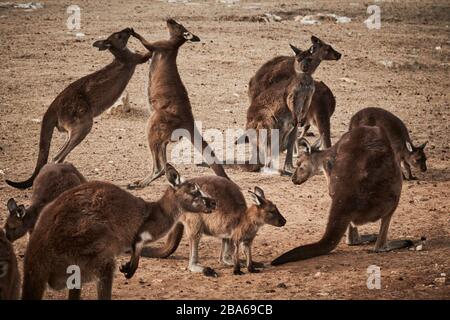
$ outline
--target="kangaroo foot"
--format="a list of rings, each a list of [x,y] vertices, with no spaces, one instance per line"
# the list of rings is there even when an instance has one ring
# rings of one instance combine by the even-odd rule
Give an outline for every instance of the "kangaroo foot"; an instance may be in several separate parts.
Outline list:
[[[261,271],[257,269],[256,270],[255,266],[251,266],[247,268],[249,273],[258,273]]]
[[[368,235],[361,235],[360,234],[359,239],[353,240],[352,238],[352,241],[347,241],[347,245],[352,246],[358,245],[362,245],[376,242],[378,235],[376,234],[370,234]]]
[[[293,171],[281,170],[280,171],[280,175],[283,176],[291,176],[293,175]]]
[[[140,189],[148,186],[155,180],[159,178],[163,175],[165,174],[165,170],[162,170],[158,172],[150,175],[144,179],[139,181],[136,181],[130,184],[128,184],[127,189],[131,190]]]
[[[218,275],[215,271],[215,270],[209,267],[204,267],[202,272],[203,274],[204,275],[208,277],[216,277],[217,279]]]
[[[234,275],[244,275],[244,273],[239,269],[234,269],[233,272]]]
[[[414,245],[412,241],[410,240],[392,240],[394,241],[390,241],[383,247],[379,248],[375,248],[375,250],[374,251],[378,253],[383,252],[388,252],[394,250],[411,247],[412,246]]]

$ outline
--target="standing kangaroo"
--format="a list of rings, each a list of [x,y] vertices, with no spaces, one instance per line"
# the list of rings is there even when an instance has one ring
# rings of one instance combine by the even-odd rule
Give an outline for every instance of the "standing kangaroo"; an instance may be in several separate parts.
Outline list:
[[[31,199],[31,205],[27,208],[23,205],[17,205],[16,201],[12,198],[7,202],[7,207],[10,213],[5,225],[6,236],[9,241],[13,242],[23,236],[28,232],[32,232],[36,222],[44,206],[54,200],[63,192],[86,182],[86,180],[83,176],[72,164],[68,163],[53,164],[49,163],[41,169],[34,182],[33,193]]]
[[[188,214],[182,215],[176,227],[169,233],[167,242],[163,248],[152,248],[148,247],[143,249],[142,255],[146,257],[159,258],[165,258],[172,254],[177,248],[183,235],[184,225],[190,246],[189,270],[193,272],[201,272],[208,276],[217,276],[214,270],[208,267],[204,267],[198,264],[198,248],[201,237],[204,234],[222,239],[222,248],[219,258],[219,262],[234,266],[233,272],[237,275],[243,274],[240,270],[239,247],[242,242],[247,260],[247,268],[249,272],[257,272],[251,256],[251,249],[252,243],[260,227],[267,224],[279,227],[285,225],[286,221],[272,202],[266,198],[262,189],[256,186],[254,192],[250,192],[254,199],[255,205],[247,207],[245,199],[239,187],[233,182],[221,177],[213,176],[190,179],[189,181],[198,184],[201,188],[215,199],[217,203],[217,209],[211,214],[192,215]]]
[[[305,135],[311,125],[315,126],[318,130],[320,135],[323,139],[323,147],[328,148],[331,146],[330,129],[330,119],[335,110],[336,102],[335,98],[332,92],[326,84],[320,81],[314,80],[315,90],[312,98],[306,122],[301,135]],[[250,101],[253,101],[259,94],[267,89],[274,84],[288,79],[295,76],[295,57],[289,56],[277,56],[267,62],[258,69],[254,76],[250,79],[248,92]],[[315,52],[321,56],[321,60],[339,60],[341,57],[341,53],[337,52],[333,47],[313,35],[311,38],[312,45],[309,50]]]
[[[104,182],[89,182],[64,192],[54,201],[45,207],[32,234],[26,251],[24,263],[24,277],[22,299],[42,299],[47,283],[54,289],[60,290],[67,287],[68,267],[76,265],[79,269],[81,276],[81,284],[97,280],[98,299],[111,299],[112,286],[117,256],[131,247],[138,255],[145,242],[156,240],[162,237],[170,230],[181,214],[187,211],[192,213],[211,212],[215,209],[215,201],[205,196],[196,184],[182,181],[178,172],[168,163],[165,172],[171,185],[157,202],[147,202],[112,184]],[[138,266],[138,259],[120,269],[131,277]],[[81,288],[69,288],[69,299],[80,299]]]
[[[5,181],[10,185],[16,188],[24,189],[32,186],[34,180],[42,167],[47,163],[53,131],[56,126],[60,132],[67,132],[67,139],[52,161],[60,164],[77,145],[81,143],[91,130],[94,123],[93,119],[110,107],[121,95],[135,71],[136,65],[148,61],[151,56],[148,52],[144,55],[130,51],[126,46],[133,29],[128,28],[110,35],[107,39],[94,42],[93,46],[101,50],[108,50],[114,55],[114,60],[105,67],[72,83],[59,94],[51,104],[43,116],[40,135],[39,153],[35,169],[31,177],[25,181],[21,182]]]
[[[14,300],[19,299],[20,293],[20,273],[19,273],[17,261],[13,246],[6,237],[4,231],[0,228],[0,300]]]
[[[314,82],[312,75],[321,62],[321,55],[311,50],[301,51],[295,47],[291,46],[295,54],[295,69],[296,75],[286,80],[275,83],[260,94],[253,100],[247,112],[247,118],[246,129],[248,134],[249,130],[255,130],[257,135],[249,135],[249,141],[258,151],[258,158],[255,164],[243,165],[249,171],[259,171],[262,167],[271,165],[272,158],[271,152],[273,141],[271,141],[271,132],[269,131],[266,148],[264,139],[261,139],[260,135],[261,129],[272,130],[278,130],[279,136],[278,144],[280,153],[287,149],[287,153],[283,171],[289,173],[293,171],[293,164],[292,155],[297,136],[297,127],[305,124],[312,97],[315,90]],[[266,154],[259,150],[267,150]]]
[[[398,160],[404,167],[408,176],[403,174],[404,179],[413,180],[418,179],[412,175],[411,166],[418,168],[424,173],[427,169],[426,161],[427,159],[424,150],[427,142],[424,143],[417,147],[414,147],[409,135],[408,130],[402,120],[397,117],[388,111],[381,108],[365,108],[356,113],[351,119],[350,124],[350,130],[362,126],[377,126],[383,129],[387,135]]]
[[[183,129],[188,131],[193,145],[201,151],[204,157],[206,151],[208,164],[218,176],[228,178],[222,166],[217,159],[213,151],[208,144],[201,136],[194,123],[194,119],[187,91],[179,75],[176,61],[179,48],[186,42],[197,42],[201,39],[191,33],[182,25],[171,19],[167,19],[167,26],[170,36],[169,40],[163,40],[150,43],[134,31],[132,35],[138,39],[152,54],[152,61],[150,66],[149,83],[150,100],[153,112],[148,122],[147,131],[148,144],[152,155],[153,163],[153,172],[142,180],[132,183],[128,187],[132,189],[145,187],[164,174],[164,166],[167,161],[166,152],[167,146],[171,140],[172,133],[178,129]],[[197,136],[201,141],[194,141]]]
[[[348,245],[355,245],[376,240],[375,251],[382,252],[406,247],[412,244],[410,240],[398,240],[387,242],[387,237],[390,221],[398,205],[402,187],[402,179],[401,170],[396,159],[388,138],[383,130],[377,127],[362,126],[346,133],[341,138],[333,147],[320,152],[318,144],[311,147],[306,140],[300,141],[307,146],[307,151],[300,154],[296,170],[292,178],[293,184],[302,184],[322,169],[327,178],[329,195],[332,199],[327,226],[324,234],[318,242],[301,246],[289,251],[272,261],[272,265],[278,265],[294,261],[302,260],[329,253],[337,246],[348,227],[347,241]],[[381,224],[379,237],[372,235],[360,236],[356,226],[380,220]]]

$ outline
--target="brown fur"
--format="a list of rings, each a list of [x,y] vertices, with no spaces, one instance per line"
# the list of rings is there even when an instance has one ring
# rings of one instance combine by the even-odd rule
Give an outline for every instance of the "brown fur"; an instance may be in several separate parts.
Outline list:
[[[228,178],[223,168],[218,162],[213,151],[207,143],[198,133],[201,140],[198,147],[194,140],[196,129],[194,122],[194,118],[187,91],[178,72],[176,60],[179,48],[187,41],[201,41],[198,37],[192,34],[172,19],[167,19],[167,25],[170,36],[169,40],[163,40],[150,43],[137,33],[132,33],[149,51],[153,53],[150,67],[149,82],[150,101],[153,112],[148,122],[147,131],[148,144],[153,158],[153,172],[142,180],[129,185],[129,188],[141,188],[147,186],[164,173],[163,169],[167,160],[166,149],[171,140],[172,133],[178,129],[184,129],[189,132],[192,144],[204,154],[211,155],[212,161],[208,163],[217,175]]]
[[[202,272],[209,276],[217,274],[210,268],[198,265],[198,247],[202,234],[222,239],[222,248],[219,261],[229,265],[234,265],[234,274],[240,274],[239,249],[240,244],[243,244],[247,259],[247,268],[249,272],[256,272],[251,255],[251,245],[260,227],[265,224],[282,227],[286,221],[272,202],[266,199],[261,189],[256,188],[253,194],[256,204],[247,207],[244,196],[237,185],[233,182],[218,176],[209,176],[188,180],[197,184],[217,201],[217,209],[211,214],[203,214],[197,215],[183,214],[180,218],[179,227],[172,230],[163,249],[145,248],[142,256],[151,257],[160,257],[157,253],[172,253],[176,250],[183,233],[183,224],[189,241],[190,249],[189,269],[194,272]]]
[[[330,119],[335,110],[336,102],[333,94],[329,87],[324,83],[320,81],[314,81],[315,89],[307,116],[302,136],[306,133],[310,125],[314,126],[318,129],[319,133],[323,139],[323,146],[328,149],[331,145]],[[248,94],[251,101],[274,84],[287,80],[295,75],[295,57],[289,56],[279,56],[270,60],[260,67],[250,81]],[[322,56],[322,60],[339,60],[342,55],[329,45],[314,36],[312,39],[314,50],[318,50]]]
[[[377,126],[383,129],[386,133],[390,141],[398,161],[402,164],[406,171],[409,177],[403,175],[405,179],[411,180],[416,179],[412,174],[410,166],[418,168],[423,172],[427,171],[426,158],[424,151],[427,141],[418,147],[414,147],[409,135],[408,130],[402,120],[397,117],[388,111],[381,108],[365,108],[356,113],[351,119],[350,124],[350,130],[362,126]]]
[[[13,246],[7,239],[3,229],[0,229],[0,300],[14,300],[19,299],[20,291],[20,273],[19,273],[17,261]]]
[[[148,53],[144,55],[132,52],[125,47],[132,30],[126,29],[113,34],[105,40],[96,41],[93,45],[101,50],[108,49],[114,56],[114,60],[102,69],[77,80],[71,84],[60,93],[51,104],[43,116],[41,128],[38,159],[34,172],[28,180],[20,182],[5,181],[10,185],[17,188],[24,189],[32,186],[34,180],[42,167],[47,163],[52,135],[55,127],[60,131],[68,133],[66,141],[52,161],[62,163],[66,157],[77,145],[81,143],[91,130],[94,123],[93,119],[110,107],[121,95],[132,76],[137,65],[147,61],[152,56]]]
[[[178,173],[172,166],[167,165],[166,174],[172,186],[168,188],[161,199],[156,202],[147,202],[112,184],[98,181],[89,182],[64,192],[54,201],[45,207],[31,236],[25,255],[22,299],[41,299],[47,283],[54,289],[60,290],[66,287],[68,265],[78,265],[81,271],[81,282],[85,283],[98,279],[98,299],[110,299],[116,257],[132,246],[133,252],[132,261],[120,269],[129,279],[138,268],[138,262],[135,258],[136,254],[139,256],[143,242],[156,240],[166,234],[184,211],[195,212],[211,212],[215,207],[213,200],[203,196],[198,186],[190,183],[182,183]],[[69,298],[80,298],[80,289],[70,289]],[[144,233],[149,237],[143,238]]]
[[[296,54],[295,63],[295,75],[288,79],[275,83],[260,93],[257,97],[253,99],[247,113],[247,117],[246,130],[253,129],[258,132],[262,129],[268,129],[267,154],[262,154],[262,158],[258,158],[257,164],[243,166],[249,171],[256,171],[260,169],[264,166],[270,165],[271,157],[270,151],[273,142],[270,139],[270,130],[275,129],[279,129],[279,153],[287,150],[287,154],[283,170],[288,172],[293,170],[292,159],[292,155],[297,133],[297,127],[305,123],[312,97],[315,89],[312,75],[321,62],[321,56],[318,51],[315,54],[310,51],[301,51],[296,48],[291,46]],[[263,150],[264,146],[257,133],[257,137],[250,137],[249,139],[254,149]]]
[[[42,209],[49,203],[55,199],[63,192],[81,184],[87,181],[80,172],[70,163],[62,163],[60,164],[47,164],[41,169],[34,182],[33,192],[31,198],[31,203],[29,207],[25,209],[24,205],[17,205],[14,199],[10,199],[8,202],[9,215],[5,224],[6,237],[12,242],[24,236],[27,232],[31,233]]]
[[[356,226],[376,221],[381,219],[380,233],[375,246],[375,251],[385,251],[410,245],[409,241],[401,241],[396,245],[392,242],[387,243],[387,234],[390,220],[397,207],[400,197],[402,185],[402,175],[389,141],[383,130],[377,127],[368,127],[362,126],[346,133],[334,146],[323,151],[319,151],[317,147],[308,147],[308,151],[301,154],[297,164],[298,166],[292,179],[295,184],[302,184],[321,169],[327,177],[329,194],[332,199],[327,227],[323,236],[318,242],[298,247],[284,254],[272,261],[272,265],[277,265],[289,262],[306,259],[328,253],[336,247],[347,229],[349,227],[349,244],[357,244],[362,242],[361,238],[357,232]]]

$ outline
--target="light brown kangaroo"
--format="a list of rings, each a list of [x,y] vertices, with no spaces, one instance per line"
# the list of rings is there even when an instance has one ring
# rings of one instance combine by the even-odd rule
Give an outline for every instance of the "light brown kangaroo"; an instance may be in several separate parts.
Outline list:
[[[205,196],[197,184],[182,181],[180,174],[168,163],[165,172],[171,185],[157,202],[147,202],[112,184],[98,181],[86,183],[65,192],[43,210],[29,241],[24,260],[24,280],[22,294],[22,299],[41,299],[48,283],[51,288],[59,290],[67,287],[68,267],[76,265],[79,269],[81,276],[81,284],[97,280],[98,299],[111,299],[112,284],[116,262],[116,257],[131,247],[135,256],[139,254],[144,243],[161,238],[170,230],[181,214],[187,211],[193,214],[201,212],[208,213],[215,209],[215,201]],[[132,276],[138,266],[138,259],[134,259],[122,268],[128,278]],[[81,286],[69,289],[69,299],[79,299],[81,294]]]
[[[258,158],[255,164],[243,165],[244,169],[251,171],[258,171],[265,166],[269,166],[272,160],[271,149],[272,151],[271,130],[278,130],[279,136],[278,144],[280,153],[287,150],[286,158],[282,172],[290,173],[294,170],[292,158],[293,150],[297,135],[297,127],[305,124],[313,93],[315,89],[312,75],[321,62],[321,55],[316,51],[312,52],[312,50],[300,51],[292,45],[291,47],[295,53],[296,75],[286,80],[275,83],[260,94],[253,100],[247,112],[246,133],[254,129],[258,134],[249,135],[250,142],[258,151]],[[261,129],[268,129],[267,149],[265,145],[266,143],[260,136]],[[266,153],[259,150],[266,150]]]
[[[150,43],[134,31],[132,35],[138,39],[149,51],[153,53],[149,76],[150,98],[153,112],[148,123],[147,130],[148,144],[152,155],[153,163],[153,172],[143,179],[128,185],[130,189],[145,187],[164,174],[164,166],[167,161],[166,152],[167,145],[172,141],[172,133],[176,130],[184,129],[189,133],[192,144],[201,152],[208,164],[217,175],[228,178],[222,166],[217,159],[213,151],[208,144],[202,137],[194,123],[194,119],[187,91],[178,72],[176,60],[179,48],[186,42],[199,42],[199,38],[191,33],[182,25],[171,19],[167,19],[167,26],[170,36],[169,40],[163,40]]]
[[[404,179],[411,180],[418,179],[412,175],[411,166],[418,168],[424,173],[427,169],[426,161],[427,159],[424,150],[427,142],[424,143],[417,147],[414,147],[409,135],[408,130],[402,120],[388,111],[381,108],[365,108],[356,113],[351,119],[350,124],[350,130],[360,126],[377,126],[384,129],[391,143],[391,145],[397,157],[398,161],[402,164],[406,171],[408,177],[403,173]]]
[[[378,127],[371,127],[363,126],[347,132],[332,148],[320,151],[318,144],[311,147],[306,140],[300,141],[307,146],[307,151],[300,154],[296,170],[292,178],[293,184],[302,184],[319,171],[323,171],[327,178],[329,195],[332,199],[327,227],[323,236],[318,242],[301,246],[289,251],[272,261],[272,265],[278,265],[294,261],[302,260],[329,253],[337,246],[348,227],[347,244],[354,245],[376,241],[375,252],[382,252],[407,247],[413,243],[408,240],[398,240],[386,242],[390,221],[398,205],[402,187],[402,179],[401,170],[389,141],[384,131]],[[362,236],[358,234],[357,226],[379,220],[381,218],[381,225],[378,237],[372,235]]]
[[[69,163],[54,164],[48,163],[41,169],[34,182],[33,193],[31,199],[31,205],[27,208],[23,205],[17,205],[16,201],[12,198],[7,202],[7,207],[9,211],[9,215],[5,224],[6,237],[12,242],[22,237],[28,232],[32,232],[36,222],[44,206],[52,201],[65,191],[86,182],[86,180],[83,176],[73,165]]]
[[[80,144],[91,130],[94,123],[93,119],[110,107],[121,95],[135,71],[136,65],[148,61],[151,56],[148,52],[144,55],[130,51],[126,46],[133,29],[128,28],[110,35],[107,39],[94,42],[93,46],[101,50],[109,50],[114,56],[114,60],[105,67],[72,83],[59,94],[51,104],[43,116],[40,135],[39,152],[36,167],[31,177],[25,181],[21,182],[5,181],[10,185],[16,188],[24,189],[32,186],[34,180],[42,167],[47,163],[52,136],[55,126],[59,131],[67,133],[67,139],[52,161],[60,164],[76,146]]]
[[[318,130],[321,137],[323,137],[323,146],[328,149],[331,145],[330,130],[330,119],[335,110],[336,102],[335,98],[331,90],[324,82],[314,80],[315,90],[311,102],[305,125],[303,128],[301,137],[305,135],[311,125],[315,126]],[[295,57],[289,56],[277,56],[261,66],[250,80],[248,93],[250,101],[253,101],[259,94],[267,89],[275,83],[282,82],[294,76],[295,76]],[[313,35],[311,38],[312,46],[308,49],[321,55],[321,60],[339,60],[341,57],[341,53],[337,52],[333,47]],[[244,142],[244,139],[239,139],[238,143]]]
[[[14,300],[19,299],[20,295],[20,273],[19,273],[17,261],[13,246],[7,239],[4,231],[0,227],[0,300]]]
[[[176,250],[181,240],[183,233],[183,226],[185,227],[190,247],[189,270],[193,272],[201,272],[208,276],[217,276],[216,272],[210,267],[204,267],[198,264],[198,248],[201,237],[204,234],[222,239],[222,248],[219,258],[219,262],[234,266],[233,272],[237,275],[241,275],[239,256],[239,245],[243,243],[246,260],[246,265],[249,272],[258,272],[252,259],[251,250],[252,244],[260,227],[267,224],[279,227],[285,225],[286,221],[277,208],[270,200],[266,199],[263,190],[256,186],[254,192],[249,191],[254,199],[255,205],[248,207],[239,186],[233,182],[221,177],[213,176],[190,179],[217,201],[217,209],[211,214],[190,215],[186,214],[182,215],[176,227],[169,233],[167,242],[163,248],[144,248],[141,256],[156,258],[166,258]]]

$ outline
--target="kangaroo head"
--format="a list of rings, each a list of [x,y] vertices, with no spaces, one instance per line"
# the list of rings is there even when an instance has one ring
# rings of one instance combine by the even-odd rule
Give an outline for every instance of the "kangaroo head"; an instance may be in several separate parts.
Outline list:
[[[303,51],[296,47],[290,44],[291,49],[294,51],[295,55],[295,65],[294,65],[296,73],[306,73],[312,75],[320,64],[322,60],[319,54],[313,53],[311,49]]]
[[[338,60],[341,58],[341,54],[337,51],[330,45],[326,43],[317,37],[315,36],[311,36],[311,39],[312,45],[310,49],[312,52],[317,54],[320,56],[321,60]]]
[[[282,216],[275,204],[274,204],[269,200],[265,198],[264,192],[260,187],[255,186],[254,191],[249,191],[253,198],[257,208],[256,215],[259,219],[261,224],[267,224],[275,226],[280,227],[284,226],[286,222],[285,218]]]
[[[316,161],[315,156],[320,150],[320,146],[322,139],[320,138],[312,145],[305,139],[303,138],[298,141],[298,147],[303,146],[305,147],[305,150],[299,153],[296,169],[292,177],[292,180],[294,184],[298,185],[302,184],[306,181],[311,177],[315,175],[319,168],[320,164]]]
[[[122,50],[126,48],[129,38],[133,32],[133,29],[129,28],[127,28],[117,32],[116,32],[110,35],[107,39],[95,41],[93,44],[93,46],[98,48],[100,51],[107,50]]]
[[[25,235],[28,230],[25,225],[25,221],[27,217],[27,212],[24,205],[17,205],[16,201],[12,198],[7,201],[7,206],[9,213],[8,217],[5,224],[6,238],[12,242]]]
[[[181,44],[187,41],[190,42],[199,42],[200,38],[197,36],[188,31],[184,26],[178,23],[173,19],[169,18],[166,22],[169,33],[171,39],[181,43]]]
[[[216,209],[217,205],[215,200],[213,199],[203,191],[198,184],[190,181],[184,181],[180,176],[176,169],[171,165],[167,163],[165,171],[167,178],[170,184],[174,191],[175,198],[177,202],[183,211],[199,213],[210,213]]]
[[[420,168],[421,171],[424,172],[427,170],[426,160],[427,160],[424,150],[425,146],[427,145],[428,141],[424,143],[418,147],[414,147],[410,142],[406,141],[407,155],[404,160],[409,164],[417,168]]]

